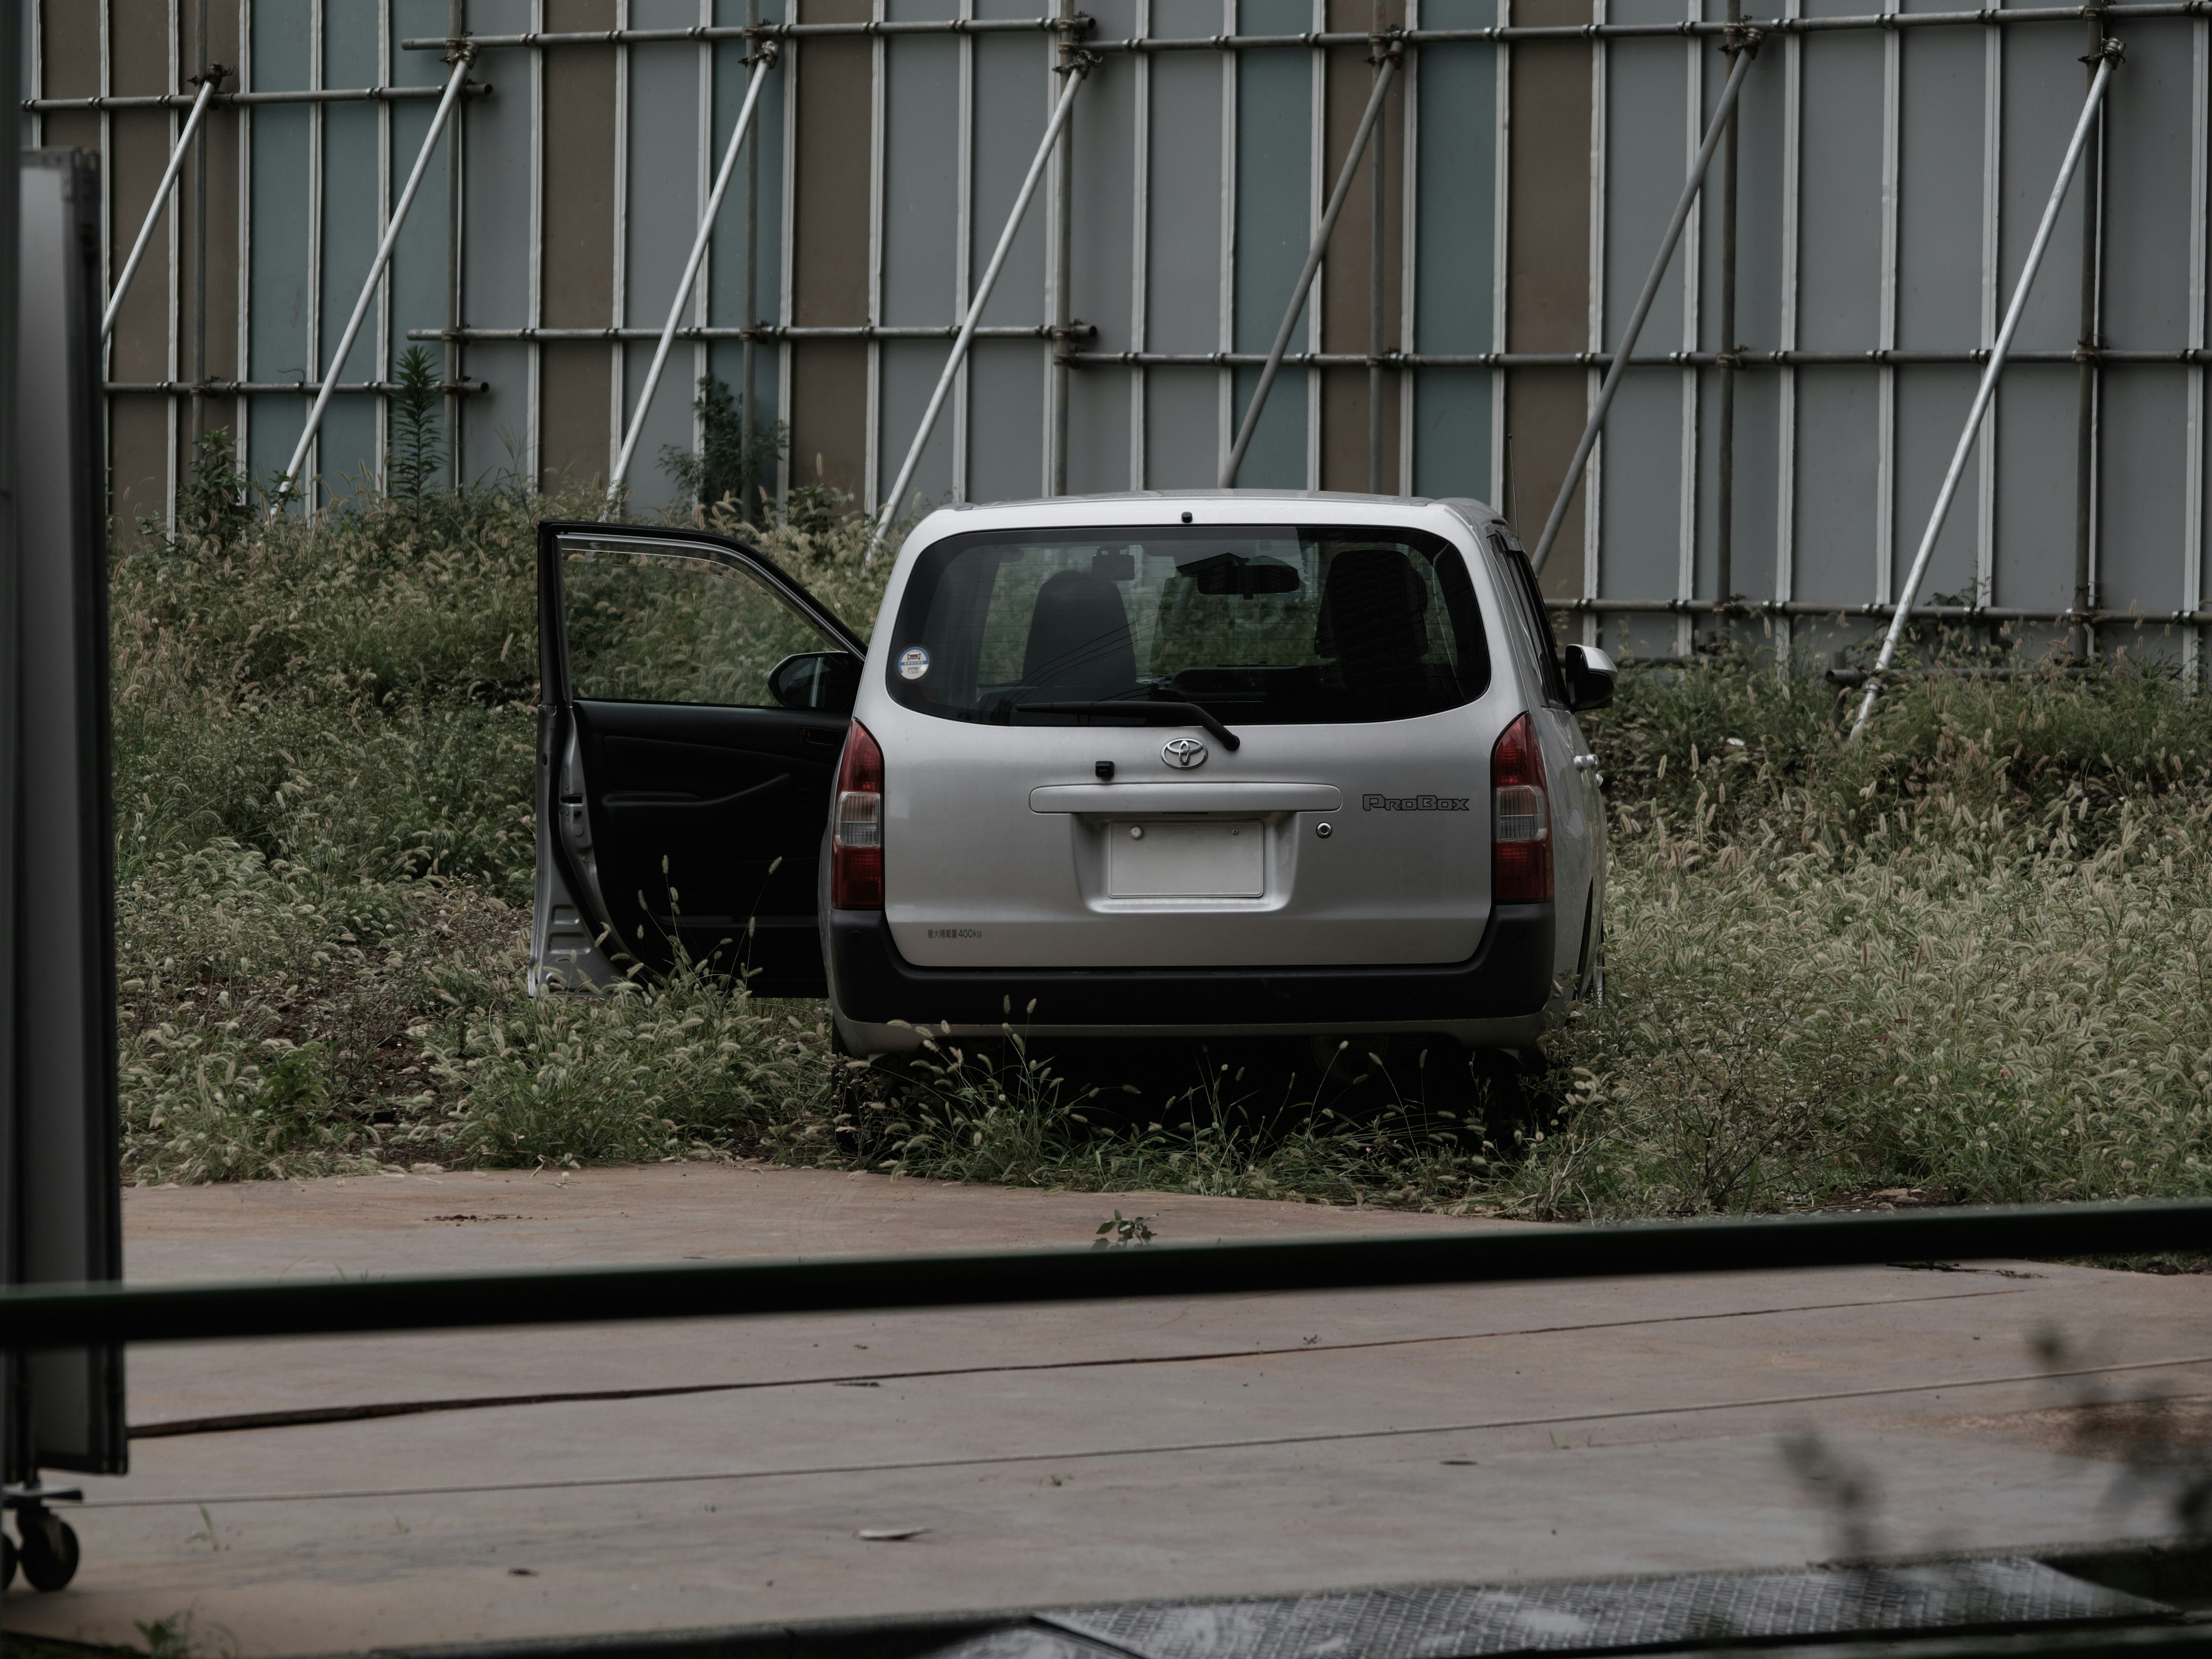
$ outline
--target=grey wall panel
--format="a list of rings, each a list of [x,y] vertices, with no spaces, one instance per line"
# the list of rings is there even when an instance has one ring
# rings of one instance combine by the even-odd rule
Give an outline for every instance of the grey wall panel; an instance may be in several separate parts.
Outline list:
[[[2193,73],[2191,21],[2144,20],[2124,26],[2129,57],[2108,94],[2105,195],[2106,257],[2102,266],[2102,336],[2106,343],[2122,348],[2171,349],[2182,342],[2187,325],[2192,158],[2179,137],[2190,132]]]
[[[2057,26],[2008,30],[2004,46],[2000,292],[2008,296],[2016,283],[2087,91],[2083,33],[2080,28]],[[2021,349],[2070,349],[2078,337],[2081,180],[2077,174],[2057,222],[2049,255],[2029,297],[2015,344]]]
[[[2101,609],[2172,611],[2182,602],[2183,489],[2188,428],[2184,419],[2186,371],[2179,367],[2132,365],[2107,368],[2101,377],[2100,414],[2100,481],[2096,600]]]
[[[1146,348],[1159,352],[1209,352],[1224,348],[1222,294],[1224,281],[1224,63],[1212,52],[1158,53],[1150,65],[1146,222]],[[1221,375],[1214,371],[1149,370],[1145,376],[1144,483],[1152,487],[1189,487],[1216,483],[1221,452]],[[1214,0],[1153,0],[1153,27],[1187,36],[1217,33],[1224,26],[1224,7]]]
[[[249,265],[252,292],[247,358],[248,377],[258,380],[307,379],[311,374],[307,347],[312,111],[301,105],[258,108],[251,113],[251,245]],[[310,84],[311,28],[307,8],[257,5],[252,17],[252,83],[260,89],[301,87]],[[297,397],[263,394],[252,398],[250,412],[248,465],[256,477],[272,477],[286,464],[304,421],[305,407]]]
[[[1737,595],[1767,599],[1776,596],[1776,528],[1779,507],[1780,452],[1780,380],[1778,374],[1739,374],[1736,383],[1735,492],[1735,532],[1732,588]]]
[[[1984,43],[1978,31],[1922,30],[1901,34],[1901,126],[1908,137],[1900,152],[1897,342],[1901,349],[1960,349],[1979,345],[1980,338],[1983,195]]]
[[[1807,350],[1867,350],[1877,343],[1881,234],[1881,180],[1883,41],[1869,33],[1811,35],[1803,40],[1803,126],[1802,167],[1800,345]]]
[[[1942,479],[1952,457],[1979,376],[1972,367],[1921,365],[1897,371],[1896,484],[1894,537],[1896,580],[1901,584],[1923,536]],[[1964,482],[1948,513],[1925,577],[1923,592],[1970,603],[1975,592],[1977,517],[1968,483]],[[1967,479],[1972,479],[1975,459],[1970,457]]]
[[[1601,467],[1603,536],[1600,564],[1601,593],[1668,598],[1674,592],[1680,556],[1680,440],[1681,383],[1680,373],[1667,369],[1633,369],[1622,380],[1605,435]],[[1573,556],[1578,568],[1580,549],[1563,550],[1554,557]]]
[[[1233,349],[1261,353],[1272,347],[1313,234],[1313,64],[1308,53],[1280,50],[1243,54],[1237,67],[1237,130]],[[1237,481],[1244,487],[1300,488],[1307,487],[1308,401],[1305,371],[1286,368],[1278,377]],[[1290,33],[1310,27],[1310,10],[1298,0],[1239,0],[1238,27],[1246,32]],[[1259,370],[1245,368],[1233,377],[1231,426],[1240,426],[1258,385]],[[1293,329],[1291,349],[1310,349],[1310,298]]]
[[[1819,604],[1859,605],[1871,598],[1873,546],[1870,506],[1875,498],[1876,371],[1844,367],[1804,368],[1797,373],[1797,477],[1794,530],[1796,598]]]
[[[979,282],[1000,236],[1044,131],[1060,82],[1048,71],[1049,56],[1040,37],[1024,33],[974,37],[975,138],[970,269]],[[981,320],[988,325],[1039,325],[1047,320],[1045,286],[1047,221],[1041,184],[1004,266]],[[1027,0],[994,0],[1000,15],[1034,15]],[[1027,354],[1034,365],[1041,351],[1032,347]]]
[[[773,319],[781,315],[786,70],[774,69],[763,86],[753,128],[712,239],[707,276],[710,321],[720,327]],[[742,42],[725,41],[714,45],[714,153],[718,158],[742,106],[750,74]],[[757,430],[769,432],[781,417],[778,399],[780,352],[772,343],[755,346],[750,393]],[[715,343],[709,349],[710,372],[742,397],[745,391],[745,350],[741,343]],[[714,21],[723,27],[740,25],[747,19],[746,0],[715,0]],[[753,0],[753,15],[774,21],[786,15],[782,0]],[[749,283],[753,301],[748,315]]]
[[[879,453],[888,458],[884,486],[887,489],[913,439],[950,350],[950,342],[891,340],[880,343],[878,406],[880,420]],[[912,509],[916,495],[929,507],[958,499],[953,473],[956,423],[949,398],[918,463],[901,512]]]
[[[968,498],[981,501],[1033,498],[1043,494],[1044,368],[1041,348],[1033,342],[1014,340],[979,340],[970,344]]]
[[[2076,372],[2068,366],[2019,364],[2007,369],[1995,400],[1998,446],[1996,535],[2001,556],[1997,562],[1993,603],[2014,608],[2063,608],[2073,600]]]
[[[1098,330],[1093,340],[1076,343],[1087,349],[1127,350],[1136,345],[1137,82],[1142,67],[1133,54],[1110,55],[1092,72],[1077,105],[1073,137],[1070,315]],[[1131,399],[1138,377],[1129,371],[1110,368],[1073,371],[1068,375],[1067,488],[1075,493],[1128,489],[1138,482],[1131,439]],[[1103,35],[1137,33],[1140,17],[1134,0],[1106,0],[1091,6]]]
[[[1417,56],[1415,347],[1420,351],[1459,354],[1492,349],[1495,235],[1497,48],[1470,45],[1422,47]],[[1415,380],[1413,423],[1413,487],[1418,494],[1486,497],[1490,492],[1492,374],[1486,370],[1425,370]],[[1494,19],[1495,8],[1479,0],[1427,0],[1420,15],[1425,27],[1481,27]]]
[[[334,359],[338,342],[370,269],[384,227],[382,106],[365,103],[330,105],[323,109],[320,321],[318,335],[319,373],[347,380],[380,379],[384,368],[379,319],[372,309],[343,365]],[[340,494],[374,486],[381,475],[380,416],[377,400],[352,396],[334,399],[324,416],[314,450],[314,465],[325,489]],[[384,80],[378,9],[340,5],[325,7],[323,27],[324,84],[334,87],[368,87]]]
[[[629,48],[623,322],[629,327],[662,328],[696,231],[701,207],[720,155],[715,153],[702,179],[701,47],[687,44],[646,44]],[[641,431],[629,474],[635,501],[642,507],[659,507],[675,489],[659,461],[664,448],[693,449],[696,352],[686,343],[672,349]],[[648,28],[696,25],[700,12],[695,0],[631,0],[632,27]],[[637,341],[625,346],[622,417],[625,424],[634,417],[658,342]],[[696,289],[682,315],[687,325],[698,316]]]
[[[1147,486],[1154,489],[1212,488],[1218,481],[1219,439],[1218,397],[1219,378],[1216,371],[1192,367],[1150,369],[1145,377],[1147,398],[1145,464]]]
[[[965,43],[951,38],[893,37],[884,42],[885,62],[882,298],[884,323],[941,326],[959,318],[966,301],[957,282],[957,246],[961,190],[961,59]],[[942,0],[902,0],[895,15],[904,19],[911,11],[942,12]]]

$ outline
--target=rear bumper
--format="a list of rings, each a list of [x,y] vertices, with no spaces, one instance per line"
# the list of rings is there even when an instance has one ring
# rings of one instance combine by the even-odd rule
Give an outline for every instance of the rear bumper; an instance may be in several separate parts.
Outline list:
[[[1497,906],[1474,955],[1460,963],[1423,965],[1214,969],[1017,969],[963,970],[917,968],[900,956],[882,913],[830,910],[826,945],[832,1008],[848,1045],[861,1052],[887,1052],[915,1045],[906,1026],[948,1024],[957,1031],[996,1031],[1009,1019],[1030,1031],[1061,1035],[1153,1032],[1218,1035],[1274,1031],[1438,1030],[1472,1042],[1520,1047],[1540,1033],[1552,991],[1555,918],[1552,904]]]

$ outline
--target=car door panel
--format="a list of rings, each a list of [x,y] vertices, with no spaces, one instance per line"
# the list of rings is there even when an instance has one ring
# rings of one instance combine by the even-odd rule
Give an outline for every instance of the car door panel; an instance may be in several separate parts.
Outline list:
[[[840,709],[773,707],[767,667],[793,646],[862,654],[860,643],[764,558],[722,538],[685,533],[550,524],[541,528],[541,659],[549,708],[539,817],[540,874],[532,964],[540,982],[605,981],[631,963],[661,972],[684,959],[746,975],[758,995],[819,995],[825,990],[817,925],[817,874],[831,785],[850,717]]]

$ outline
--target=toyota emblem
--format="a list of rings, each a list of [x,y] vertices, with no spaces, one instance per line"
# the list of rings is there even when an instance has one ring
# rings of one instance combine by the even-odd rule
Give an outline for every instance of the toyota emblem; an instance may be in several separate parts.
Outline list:
[[[1189,769],[1202,765],[1208,757],[1207,746],[1201,741],[1189,737],[1178,737],[1170,740],[1162,747],[1162,758],[1169,767],[1179,769]]]

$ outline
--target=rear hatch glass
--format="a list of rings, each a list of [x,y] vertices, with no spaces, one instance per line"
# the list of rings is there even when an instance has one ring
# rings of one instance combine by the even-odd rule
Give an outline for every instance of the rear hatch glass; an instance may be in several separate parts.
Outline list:
[[[1273,526],[1107,528],[972,533],[937,543],[921,553],[902,598],[889,659],[889,690],[903,707],[945,718],[985,723],[1052,725],[1087,717],[1070,704],[1155,701],[1196,704],[1228,725],[1313,724],[1389,720],[1430,714],[1473,702],[1487,688],[1492,667],[1474,593],[1458,552],[1442,538],[1413,530]]]

